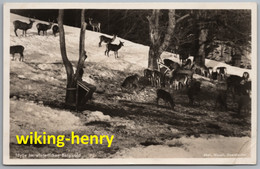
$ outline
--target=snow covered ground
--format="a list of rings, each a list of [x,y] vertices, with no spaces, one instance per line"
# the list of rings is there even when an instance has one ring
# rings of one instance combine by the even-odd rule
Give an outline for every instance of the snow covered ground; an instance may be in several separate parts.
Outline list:
[[[77,130],[81,132],[88,130],[101,134],[118,132],[119,133],[123,131],[129,134],[129,141],[123,142],[126,138],[120,138],[115,149],[115,153],[103,156],[98,156],[94,151],[92,155],[86,155],[81,158],[88,158],[99,157],[126,158],[130,157],[137,158],[151,158],[160,157],[164,158],[187,157],[203,157],[216,158],[216,156],[208,156],[204,154],[226,154],[239,153],[249,157],[250,151],[250,138],[247,129],[245,132],[239,124],[245,123],[241,119],[237,119],[236,124],[230,124],[226,119],[232,120],[232,114],[227,118],[223,117],[225,125],[230,125],[231,129],[239,135],[241,132],[244,137],[227,137],[216,135],[207,135],[196,138],[180,134],[180,138],[168,139],[158,145],[142,146],[136,142],[142,140],[139,135],[144,136],[147,134],[163,134],[167,130],[171,135],[176,134],[177,129],[172,129],[168,131],[169,125],[161,122],[150,124],[149,114],[143,117],[146,121],[142,121],[143,119],[138,123],[131,119],[133,115],[131,113],[125,118],[111,117],[113,122],[110,122],[110,128],[90,128],[85,125],[86,121],[82,120],[81,116],[70,111],[57,109],[42,105],[42,102],[38,101],[46,93],[46,98],[64,100],[64,91],[66,80],[66,76],[60,53],[59,40],[59,36],[55,37],[52,35],[52,31],[48,30],[48,36],[38,36],[35,24],[39,22],[37,19],[32,28],[27,31],[27,37],[20,36],[22,31],[18,30],[19,37],[15,36],[12,23],[15,20],[20,20],[29,23],[28,18],[13,14],[11,14],[10,27],[10,45],[23,45],[25,48],[24,56],[26,62],[10,61],[11,87],[11,95],[18,95],[24,97],[33,98],[34,101],[24,100],[19,100],[16,98],[12,98],[10,103],[11,109],[10,117],[11,135],[11,143],[15,143],[14,136],[17,134],[25,134],[32,130],[47,131],[54,133],[68,132],[70,130]],[[147,67],[148,53],[149,47],[134,43],[119,37],[113,43],[118,44],[120,39],[125,44],[119,51],[119,58],[115,60],[113,52],[110,52],[110,57],[104,56],[105,44],[102,44],[102,47],[98,47],[100,33],[90,31],[86,31],[86,49],[88,57],[86,61],[87,62],[85,79],[99,86],[99,82],[89,78],[89,74],[96,73],[103,78],[107,78],[108,83],[112,81],[115,84],[106,84],[106,86],[113,87],[124,77],[116,78],[115,75],[120,75],[120,71],[130,73],[142,72],[143,69]],[[67,53],[69,59],[75,65],[78,59],[79,39],[80,29],[64,25],[65,29]],[[218,115],[211,111],[207,114],[204,110],[198,110],[194,108],[198,114],[202,113],[202,117],[187,113],[191,110],[180,104],[177,106],[177,110],[185,110],[185,112],[170,112],[169,115],[184,116],[183,122],[187,122],[185,118],[192,118],[196,116],[196,122],[202,120],[214,120],[220,114],[224,116],[227,115],[221,111]],[[238,68],[214,61],[206,60],[206,65],[211,67],[222,66],[227,67],[228,74],[233,74],[241,76],[245,71],[251,73],[251,70]],[[180,61],[173,54],[166,52],[162,54],[162,58],[170,58],[176,62]],[[162,133],[159,133],[157,125],[162,126]],[[102,103],[105,101],[98,98],[94,101]],[[152,107],[148,105],[141,105],[143,109]],[[20,151],[18,147],[15,147],[12,152]],[[155,114],[157,109],[153,108],[151,114]],[[132,96],[139,96],[135,92]],[[220,129],[225,128],[220,124]],[[152,128],[154,127],[154,131],[148,130]],[[137,106],[136,108],[135,112],[139,110]],[[240,126],[238,130],[235,125]],[[123,98],[119,95],[115,97]],[[48,96],[51,92],[54,94]],[[207,129],[208,125],[203,127]],[[130,111],[131,107],[126,110]],[[161,115],[156,114],[159,118]],[[48,94],[47,90],[51,90]],[[33,151],[41,151],[38,149]]]
[[[226,158],[247,157],[250,153],[250,149],[249,147],[251,143],[251,139],[248,137],[235,138],[231,137],[215,136],[209,136],[203,137],[198,138],[190,137],[184,137],[177,139],[170,140],[165,143],[167,145],[154,145],[146,147],[141,146],[124,150],[116,154],[116,157],[143,158]]]

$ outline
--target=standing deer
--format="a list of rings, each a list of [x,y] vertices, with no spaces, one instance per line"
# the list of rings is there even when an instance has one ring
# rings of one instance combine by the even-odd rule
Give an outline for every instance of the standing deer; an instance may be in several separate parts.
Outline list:
[[[91,26],[94,32],[96,28],[97,32],[101,32],[100,26],[101,28],[101,23],[99,22],[92,22],[93,18],[89,18],[89,23]]]
[[[112,51],[114,51],[115,57],[116,58],[118,58],[118,51],[123,45],[124,47],[123,43],[125,43],[120,41],[120,43],[118,45],[114,44],[110,44],[110,43],[106,45],[106,49],[105,54],[106,55],[109,57],[109,53],[110,49]]]
[[[56,25],[55,24],[52,28],[52,30],[55,37],[57,35],[55,34],[59,32],[59,27]]]
[[[10,54],[12,54],[13,58],[12,60],[14,60],[15,53],[19,53],[20,54],[20,58],[19,61],[23,61],[24,59],[24,54],[23,56],[24,48],[22,45],[16,45],[14,46],[10,46]]]
[[[49,28],[50,30],[53,24],[53,22],[49,22],[49,25],[41,23],[38,23],[36,26],[38,30],[38,35],[40,35],[40,31],[43,31],[43,37],[46,32],[46,37],[47,35],[47,31]]]
[[[26,32],[27,30],[32,28],[32,26],[35,21],[34,21],[30,19],[29,20],[30,23],[29,24],[18,20],[16,20],[13,22],[15,35],[18,36],[16,30],[17,32],[17,29],[23,30],[23,35],[27,36],[26,35]]]
[[[100,38],[99,47],[101,47],[101,44],[102,42],[107,43],[107,44],[112,42],[116,39],[116,35],[113,35],[113,38],[110,38],[103,35],[101,35]]]

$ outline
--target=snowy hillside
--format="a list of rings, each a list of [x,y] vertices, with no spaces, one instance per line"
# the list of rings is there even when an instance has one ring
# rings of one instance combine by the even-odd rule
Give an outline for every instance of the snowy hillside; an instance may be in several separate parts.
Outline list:
[[[123,39],[119,37],[112,43],[119,44],[119,40],[124,41],[124,45],[119,51],[119,58],[117,59],[114,58],[114,53],[110,51],[110,57],[104,56],[105,48],[105,44],[102,44],[102,47],[98,47],[100,33],[95,32],[91,31],[86,31],[86,39],[85,48],[87,52],[88,57],[87,61],[99,63],[107,67],[112,69],[132,72],[141,69],[146,68],[148,64],[148,55],[149,47],[131,42]],[[26,62],[33,62],[50,63],[61,62],[61,59],[59,43],[59,36],[54,37],[51,30],[48,31],[48,36],[38,36],[37,33],[36,24],[39,23],[39,19],[34,23],[32,28],[27,31],[27,37],[21,36],[22,32],[21,30],[18,30],[19,39],[14,35],[13,20],[20,20],[28,23],[29,19],[28,18],[13,14],[11,14],[10,27],[10,33],[11,45],[22,45],[26,48],[24,53]],[[64,26],[65,28],[66,45],[68,58],[72,61],[77,61],[79,54],[79,41],[80,29],[78,28],[68,26]],[[220,67],[222,66],[227,67],[228,74],[232,74],[242,76],[243,72],[247,71],[250,75],[251,70],[234,67],[220,62],[206,59],[206,66],[211,67]],[[169,58],[177,62],[180,60],[173,54],[166,52],[164,52],[161,57],[164,58]]]
[[[100,33],[90,31],[86,31],[86,39],[85,48],[87,52],[88,57],[87,61],[92,62],[96,62],[106,66],[111,69],[131,71],[145,67],[147,65],[148,51],[148,47],[142,45],[138,45],[129,41],[122,39],[118,38],[112,43],[119,44],[119,40],[123,41],[124,45],[119,51],[119,59],[115,59],[113,52],[110,52],[110,57],[104,56],[105,48],[105,44],[102,44],[102,47],[98,47]],[[11,14],[10,26],[11,41],[11,45],[22,45],[26,48],[24,53],[26,62],[34,62],[49,63],[60,62],[62,61],[60,53],[59,40],[59,36],[53,37],[52,30],[48,30],[48,36],[38,36],[37,33],[36,24],[40,22],[37,19],[32,28],[27,31],[27,37],[21,37],[22,31],[18,30],[19,39],[15,36],[12,22],[15,20],[20,20],[28,23],[29,19],[15,14]],[[81,29],[67,26],[64,26],[65,32],[67,53],[69,60],[73,61],[77,61],[79,56],[79,40],[80,30]]]

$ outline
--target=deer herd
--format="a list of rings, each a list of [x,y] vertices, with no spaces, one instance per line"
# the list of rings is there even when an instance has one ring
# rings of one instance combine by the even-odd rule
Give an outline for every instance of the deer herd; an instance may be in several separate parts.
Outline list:
[[[173,110],[175,106],[174,97],[172,97],[172,93],[180,92],[181,93],[185,93],[188,97],[188,103],[192,106],[194,105],[196,98],[198,103],[201,97],[205,97],[205,93],[215,96],[215,105],[214,109],[220,109],[226,111],[228,110],[228,97],[232,97],[233,103],[238,105],[237,109],[239,116],[242,111],[249,112],[251,105],[251,82],[249,79],[249,72],[244,72],[242,76],[233,75],[227,74],[227,67],[214,67],[198,66],[192,63],[191,59],[186,59],[180,64],[170,59],[164,59],[163,61],[159,61],[159,66],[158,70],[144,69],[142,77],[136,74],[127,77],[122,83],[122,87],[130,89],[136,88],[135,89],[139,86],[148,86],[155,87],[157,96],[156,99],[158,105],[161,98],[166,104],[168,103]],[[202,85],[202,81],[206,82],[205,81],[205,77],[211,83],[216,84],[216,90],[214,94],[209,91],[203,93],[204,96],[200,96],[202,91],[203,86],[205,86],[205,90],[208,90],[206,85]],[[194,74],[201,75],[201,78],[194,78]]]
[[[161,99],[170,104],[173,110],[175,105],[173,98],[169,92],[165,91],[165,89],[181,90],[186,87],[186,93],[189,99],[189,103],[193,106],[195,97],[200,94],[201,86],[201,82],[193,78],[193,74],[199,74],[217,82],[217,87],[218,93],[216,97],[216,107],[219,106],[227,111],[227,93],[231,92],[233,96],[238,95],[238,112],[240,113],[242,109],[248,110],[249,101],[251,96],[251,81],[249,81],[249,74],[245,71],[243,75],[244,76],[228,75],[226,67],[214,67],[216,68],[195,65],[189,58],[185,60],[180,64],[170,59],[165,59],[162,61],[158,61],[159,69],[155,70],[145,69],[142,76],[147,82],[147,84],[157,88],[157,97],[156,99],[157,103]],[[118,36],[114,35],[110,38],[101,34],[98,46],[101,47],[102,43],[106,43],[105,55],[109,56],[109,52],[113,50],[115,58],[118,58],[118,51],[123,46],[124,42],[119,41],[119,44],[112,44]],[[52,28],[54,37],[59,31],[58,25],[53,25],[53,22],[49,22],[49,24],[39,23],[36,26],[39,36],[42,31],[42,36],[47,35],[47,31]],[[13,21],[15,35],[17,36],[17,30],[22,30],[25,37],[26,35],[26,31],[32,28],[34,21],[35,20],[29,19],[29,24],[18,20]],[[135,74],[126,78],[121,86],[124,88],[135,88],[139,85],[140,79],[139,75]],[[24,61],[24,47],[21,45],[17,45],[13,46],[10,46],[10,54],[14,57],[15,53],[20,54],[20,61]],[[89,26],[91,26],[93,31],[101,32],[101,23],[98,22],[94,22],[92,18],[89,18]]]
[[[103,46],[102,45],[102,41],[104,43],[106,43],[106,47],[105,54],[106,55],[109,57],[109,52],[112,51],[114,52],[115,58],[118,58],[118,50],[122,47],[124,42],[119,41],[121,42],[117,45],[118,44],[112,44],[112,43],[116,38],[117,36],[115,35],[114,34],[112,38],[102,35],[100,37],[99,47]],[[38,23],[36,26],[38,33],[38,35],[41,35],[41,31],[43,36],[46,35],[47,37],[47,31],[52,28],[52,32],[55,37],[58,32],[59,32],[59,28],[58,25],[54,25],[54,21],[52,22],[48,21],[50,22],[48,24],[42,23]],[[14,27],[14,32],[17,37],[18,37],[17,30],[22,30],[23,32],[23,34],[26,38],[26,31],[29,29],[31,29],[35,20],[29,19],[29,23],[24,22],[17,20],[16,19],[13,23]],[[12,54],[14,60],[15,53],[16,54],[20,54],[20,61],[23,61],[24,59],[23,50],[24,52],[24,46],[20,45],[16,45],[14,46],[10,46],[10,54]],[[86,25],[91,27],[93,31],[101,32],[101,24],[102,23],[93,21],[93,18],[88,18],[88,24],[86,21]]]

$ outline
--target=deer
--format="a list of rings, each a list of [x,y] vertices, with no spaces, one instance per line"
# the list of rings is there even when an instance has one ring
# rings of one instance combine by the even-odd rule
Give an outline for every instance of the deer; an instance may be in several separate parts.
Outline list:
[[[29,20],[30,23],[29,24],[18,20],[16,20],[13,22],[15,35],[18,37],[17,33],[17,29],[23,30],[23,35],[27,36],[26,35],[26,32],[27,30],[32,28],[33,24],[35,21],[30,19]]]
[[[103,42],[108,44],[109,43],[113,42],[116,38],[117,35],[113,35],[113,38],[110,38],[103,35],[101,35],[100,38],[99,47],[101,47],[101,43]]]
[[[115,57],[116,58],[118,58],[118,51],[123,45],[124,47],[123,43],[125,42],[118,41],[121,43],[117,44],[119,45],[113,44],[108,43],[106,46],[105,56],[106,54],[109,58],[109,53],[110,49],[112,51],[114,51]]]
[[[19,61],[23,61],[24,59],[24,54],[23,56],[24,48],[22,45],[16,45],[14,46],[10,46],[10,54],[12,54],[13,58],[12,60],[14,60],[15,53],[19,53],[20,54],[20,58]]]
[[[49,28],[50,30],[53,24],[53,22],[49,22],[49,25],[41,23],[38,23],[36,26],[38,31],[38,35],[40,35],[40,31],[43,31],[43,37],[46,32],[46,37],[47,35],[47,31]]]
[[[99,22],[92,22],[93,18],[89,18],[89,23],[91,26],[94,32],[96,28],[97,32],[101,32],[100,26],[101,28],[101,23]]]
[[[172,109],[174,110],[175,104],[173,100],[173,98],[170,93],[162,89],[157,89],[157,95],[156,102],[158,106],[159,104],[159,99],[161,99],[166,103],[164,104],[168,103],[170,104]]]
[[[56,25],[55,24],[52,28],[53,34],[56,38],[56,33],[60,32],[59,31],[59,27]]]

